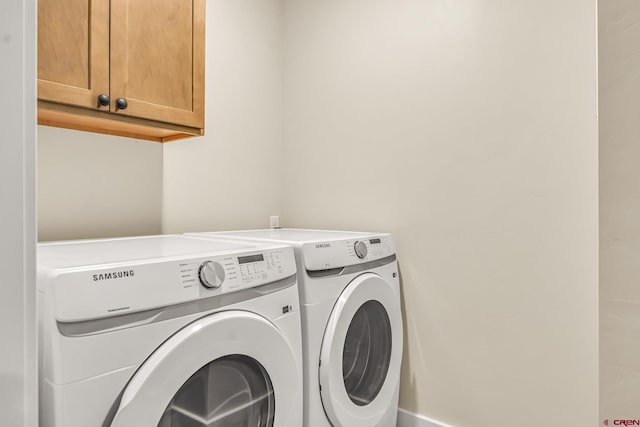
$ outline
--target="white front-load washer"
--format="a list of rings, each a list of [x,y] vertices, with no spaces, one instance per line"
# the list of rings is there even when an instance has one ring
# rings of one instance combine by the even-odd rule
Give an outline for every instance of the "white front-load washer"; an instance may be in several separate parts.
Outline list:
[[[40,360],[40,427],[294,427],[302,424],[302,372],[300,314],[295,262],[292,249],[284,245],[208,240],[183,236],[150,237],[50,243],[38,245],[38,277]]]
[[[390,234],[288,229],[276,229],[214,233],[197,233],[202,236],[235,238],[243,241],[285,243],[293,246],[296,254],[302,318],[304,373],[304,427],[396,427],[400,371],[403,346],[403,333],[398,272],[394,243]]]

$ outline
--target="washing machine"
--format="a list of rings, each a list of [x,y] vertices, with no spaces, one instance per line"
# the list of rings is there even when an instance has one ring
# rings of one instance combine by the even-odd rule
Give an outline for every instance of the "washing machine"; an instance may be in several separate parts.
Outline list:
[[[295,261],[292,248],[281,244],[246,243],[178,236],[148,237],[50,243],[38,245],[38,282],[40,365],[40,427],[293,427],[302,424],[302,364],[300,314]]]
[[[198,233],[202,236],[235,238],[243,241],[285,243],[294,247],[297,261],[302,320],[304,371],[304,427],[396,427],[400,373],[403,344],[403,333],[398,272],[393,238],[389,234],[290,229],[275,229],[216,233]]]

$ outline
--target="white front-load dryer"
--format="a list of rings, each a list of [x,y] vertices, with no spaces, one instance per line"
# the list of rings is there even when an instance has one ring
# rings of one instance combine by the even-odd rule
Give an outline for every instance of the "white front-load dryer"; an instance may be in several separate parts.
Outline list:
[[[197,233],[202,236],[233,238],[243,241],[278,243],[285,243],[294,247],[297,261],[303,331],[304,385],[304,427],[396,427],[400,371],[403,346],[403,333],[399,281],[394,243],[390,234],[288,229],[276,229],[214,233]]]
[[[50,243],[38,245],[38,277],[40,361],[40,427],[293,427],[302,424],[302,372],[300,314],[295,262],[292,248],[282,245],[206,240],[181,236],[148,237]]]

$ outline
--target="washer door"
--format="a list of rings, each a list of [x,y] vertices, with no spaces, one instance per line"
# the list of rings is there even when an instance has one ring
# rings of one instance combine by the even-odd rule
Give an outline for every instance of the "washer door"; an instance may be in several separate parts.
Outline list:
[[[386,415],[393,400],[398,386],[403,342],[401,310],[398,293],[391,284],[373,273],[367,273],[358,277],[349,284],[342,293],[335,306],[330,317],[322,344],[319,374],[322,401],[326,414],[333,425],[366,427],[375,426]]]
[[[295,369],[299,364],[289,344],[273,324],[260,316],[245,311],[229,311],[210,315],[189,325],[171,337],[148,358],[132,378],[123,392],[121,400],[110,425],[116,427],[284,427],[290,418],[301,391],[300,378]]]

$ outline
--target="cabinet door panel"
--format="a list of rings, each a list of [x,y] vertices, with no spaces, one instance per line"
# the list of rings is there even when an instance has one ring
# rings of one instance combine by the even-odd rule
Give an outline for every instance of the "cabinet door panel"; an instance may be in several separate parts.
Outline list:
[[[111,0],[111,89],[112,111],[120,114],[197,127],[204,127],[204,40],[205,0]],[[117,98],[125,98],[129,106],[123,110],[116,110],[114,106]]]
[[[38,0],[38,95],[39,99],[92,108],[98,108],[97,98],[100,93],[109,94],[109,0]]]

